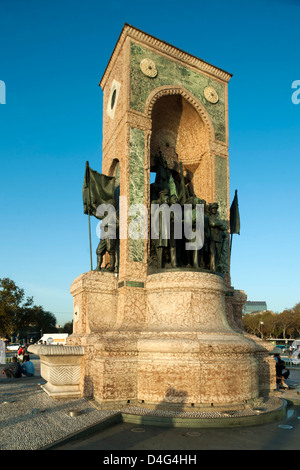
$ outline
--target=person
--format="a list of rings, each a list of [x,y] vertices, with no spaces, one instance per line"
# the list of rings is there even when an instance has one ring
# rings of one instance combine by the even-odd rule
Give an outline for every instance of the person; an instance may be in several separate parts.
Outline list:
[[[23,364],[21,368],[22,370],[22,374],[28,377],[32,377],[33,376],[35,371],[33,363],[30,361],[29,356],[24,356]]]
[[[17,353],[17,355],[18,359],[23,360],[23,346],[21,345]]]
[[[2,373],[3,375],[5,374],[7,378],[20,378],[21,376],[21,372],[22,372],[20,363],[17,361],[17,357],[14,356],[12,359],[12,362],[4,366]]]
[[[276,364],[276,382],[280,389],[288,389],[288,386],[284,384],[284,379],[288,378],[290,373],[289,372],[285,367],[285,363],[281,358],[279,353],[274,354],[274,356]]]

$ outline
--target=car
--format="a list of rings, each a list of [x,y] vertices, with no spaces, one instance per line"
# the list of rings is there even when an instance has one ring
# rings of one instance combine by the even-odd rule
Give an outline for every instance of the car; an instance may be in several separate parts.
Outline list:
[[[12,343],[8,345],[6,349],[9,351],[18,351],[21,345],[18,343]]]
[[[284,345],[276,345],[276,348],[280,348],[282,351],[282,353],[285,353],[287,351],[287,347]]]

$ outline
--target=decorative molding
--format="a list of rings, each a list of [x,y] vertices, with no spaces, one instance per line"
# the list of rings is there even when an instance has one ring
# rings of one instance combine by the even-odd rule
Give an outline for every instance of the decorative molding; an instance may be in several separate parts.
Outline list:
[[[80,346],[58,345],[53,346],[51,345],[30,345],[28,349],[28,351],[38,355],[41,356],[79,356],[84,355],[84,347]]]
[[[202,104],[190,93],[184,87],[180,86],[168,85],[170,86],[162,86],[157,88],[150,93],[146,101],[145,108],[145,113],[148,118],[151,119],[152,110],[154,105],[157,100],[163,96],[180,94],[184,98],[195,108],[203,120],[207,127],[209,135],[210,140],[215,141],[215,135],[214,126],[209,115]]]
[[[210,143],[210,150],[216,154],[218,154],[221,156],[228,157],[228,146],[220,141],[213,141],[211,142]]]
[[[122,46],[127,37],[130,37],[172,57],[186,63],[223,81],[228,83],[232,76],[233,75],[215,66],[172,45],[125,23],[105,71],[99,85],[103,88],[104,85]]]

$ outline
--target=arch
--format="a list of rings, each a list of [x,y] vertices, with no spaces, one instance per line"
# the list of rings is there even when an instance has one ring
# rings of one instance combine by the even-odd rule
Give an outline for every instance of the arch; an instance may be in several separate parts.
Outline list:
[[[211,145],[215,140],[214,126],[208,113],[200,102],[182,86],[164,86],[154,89],[147,98],[145,109],[146,114],[151,123],[151,135],[148,149],[150,166],[154,171],[157,163],[156,156],[161,150],[170,170],[178,170],[178,162],[182,163],[184,172],[196,195],[208,202],[212,202],[214,191],[214,163]]]
[[[169,86],[162,86],[155,89],[150,93],[146,101],[145,106],[145,113],[148,118],[151,119],[153,107],[156,101],[163,96],[172,95],[180,95],[188,101],[196,110],[204,122],[207,128],[209,136],[209,141],[215,141],[215,133],[214,126],[210,117],[204,106],[200,103],[201,102],[185,88],[181,86],[167,85]]]
[[[109,170],[109,174],[110,176],[114,176],[116,179],[116,186],[119,186],[120,184],[120,163],[118,158],[114,158],[112,162],[111,163]]]

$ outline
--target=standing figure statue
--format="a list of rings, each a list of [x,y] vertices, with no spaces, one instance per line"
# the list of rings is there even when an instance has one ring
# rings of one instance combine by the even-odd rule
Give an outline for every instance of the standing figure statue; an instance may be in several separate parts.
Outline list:
[[[178,266],[178,260],[179,242],[180,241],[175,238],[175,226],[178,221],[182,226],[182,209],[179,203],[177,195],[173,194],[172,194],[169,199],[169,204],[171,208],[173,208],[171,206],[177,204],[177,207],[180,208],[180,219],[178,218],[178,214],[173,211],[170,214],[170,238],[169,242],[170,252],[170,259],[171,265],[174,269]]]
[[[168,189],[169,189],[169,183],[171,174],[166,161],[163,156],[160,150],[159,152],[157,170],[157,172],[155,182],[159,186],[161,190]]]
[[[159,197],[157,200],[153,200],[150,204],[156,204],[159,206],[153,214],[154,219],[151,223],[158,225],[158,238],[155,243],[156,247],[157,261],[158,268],[164,268],[164,252],[167,247],[168,249],[169,241],[168,237],[169,235],[167,229],[165,225],[166,220],[164,220],[163,214],[160,208],[163,204],[168,205],[169,201],[169,189],[165,189],[159,192]]]
[[[105,232],[107,236],[101,238],[96,250],[97,258],[97,266],[95,271],[101,271],[101,267],[103,260],[104,254],[108,253],[110,257],[109,268],[104,267],[104,269],[110,272],[114,272],[116,264],[116,249],[117,235],[117,231],[119,227],[118,217],[116,213],[114,212],[111,213],[105,212],[105,217],[103,217],[99,220],[106,219],[102,223],[101,229],[102,233]]]
[[[206,269],[209,269],[210,267],[209,261],[210,257],[210,244],[211,232],[210,228],[209,223],[208,204],[207,206],[205,199],[199,199],[199,204],[203,204],[204,206],[204,241],[203,246],[200,251],[199,254],[199,267]]]
[[[218,203],[209,204],[209,215],[208,220],[210,231],[210,241],[209,245],[210,251],[210,270],[217,272],[218,266],[221,256],[223,244],[226,237],[226,224],[221,220],[217,214],[218,207]]]

